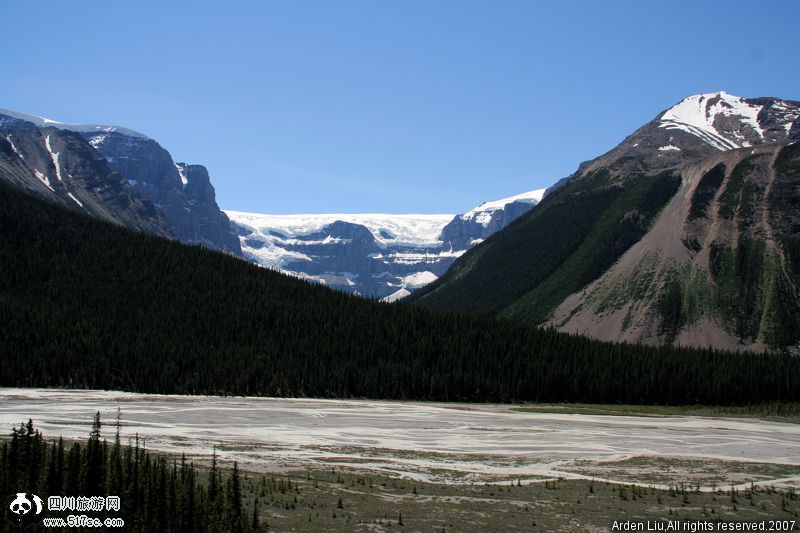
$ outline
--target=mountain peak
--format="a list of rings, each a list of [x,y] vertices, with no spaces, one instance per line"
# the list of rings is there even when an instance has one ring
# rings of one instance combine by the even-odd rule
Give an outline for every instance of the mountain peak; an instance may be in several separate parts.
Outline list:
[[[709,145],[721,151],[745,147],[778,140],[774,130],[767,131],[774,121],[779,121],[781,132],[788,136],[793,123],[800,115],[800,107],[797,102],[792,102],[776,99],[752,99],[736,96],[723,91],[691,95],[664,112],[659,118],[659,127],[668,130],[680,130],[693,135]]]

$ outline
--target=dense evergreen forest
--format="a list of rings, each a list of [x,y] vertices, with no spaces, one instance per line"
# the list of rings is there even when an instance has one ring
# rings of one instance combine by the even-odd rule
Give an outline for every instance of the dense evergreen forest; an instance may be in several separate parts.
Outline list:
[[[88,439],[82,443],[66,442],[62,439],[47,442],[31,421],[12,431],[11,438],[0,446],[0,494],[7,496],[25,492],[29,501],[34,493],[43,500],[43,510],[39,517],[67,519],[68,515],[78,516],[83,515],[101,520],[116,518],[124,519],[124,527],[84,529],[105,531],[242,533],[262,530],[257,499],[248,497],[243,487],[243,481],[236,465],[224,476],[217,464],[215,455],[210,470],[201,471],[183,458],[170,458],[148,452],[138,440],[124,447],[117,432],[111,445],[101,435],[102,426],[98,414]],[[77,497],[82,496],[119,496],[119,509],[98,511],[47,511],[47,496]],[[44,527],[41,523],[27,531],[76,531],[75,527]],[[0,522],[0,532],[21,530],[4,518]]]
[[[479,314],[499,316],[531,324],[545,323],[562,300],[599,277],[620,257],[645,234],[658,213],[674,195],[680,184],[680,177],[669,172],[652,175],[633,175],[622,183],[605,168],[572,180],[547,196],[536,208],[484,242],[468,251],[454,263],[446,275],[412,294],[408,299],[420,306],[441,310],[456,310]],[[519,246],[529,242],[537,246]]]
[[[430,311],[403,304],[383,304],[313,286],[226,255],[123,229],[42,201],[6,186],[0,189],[0,386],[51,386],[116,389],[141,392],[486,401],[552,401],[679,404],[741,404],[800,400],[800,359],[783,354],[753,354],[609,344],[494,319]]]

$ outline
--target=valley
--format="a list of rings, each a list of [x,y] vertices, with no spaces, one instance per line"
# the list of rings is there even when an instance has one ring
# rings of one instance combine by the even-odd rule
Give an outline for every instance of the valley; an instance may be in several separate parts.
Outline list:
[[[248,2],[219,4],[177,0],[152,4],[118,2],[7,2],[2,9],[6,42],[0,86],[0,502],[6,507],[0,533],[120,530],[142,533],[448,533],[674,531],[800,531],[800,80],[796,67],[798,2],[747,3],[559,2]]]
[[[662,487],[682,482],[701,483],[706,491],[715,486],[743,486],[752,482],[800,487],[800,424],[773,420],[691,416],[622,416],[532,412],[513,405],[235,397],[150,395],[109,391],[0,388],[0,426],[11,427],[21,418],[33,418],[46,434],[78,439],[87,433],[96,410],[106,422],[114,419],[118,407],[122,413],[122,439],[140,436],[151,450],[207,459],[215,445],[222,460],[239,462],[252,470],[270,472],[336,468],[402,478],[419,482],[457,484],[530,482],[553,478],[584,479]],[[653,469],[654,460],[670,466]]]
[[[18,425],[20,417],[31,417],[46,436],[80,440],[88,433],[94,413],[100,411],[105,438],[112,438],[118,409],[121,413],[120,435],[130,445],[135,437],[152,453],[181,456],[206,469],[215,452],[224,468],[237,461],[248,502],[258,496],[261,526],[269,530],[382,531],[487,531],[501,525],[506,531],[538,531],[611,530],[615,520],[741,521],[796,520],[800,505],[796,491],[800,483],[800,424],[784,421],[691,416],[620,416],[527,412],[534,406],[236,397],[146,395],[110,391],[0,388],[0,426]]]

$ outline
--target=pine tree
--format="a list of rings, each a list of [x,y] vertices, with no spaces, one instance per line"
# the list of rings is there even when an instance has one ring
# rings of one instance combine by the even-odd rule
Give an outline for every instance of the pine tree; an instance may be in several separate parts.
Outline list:
[[[243,533],[244,529],[244,525],[242,513],[242,502],[241,483],[239,475],[237,462],[234,462],[232,473],[228,480],[227,493],[227,509],[226,507],[227,520],[230,525],[230,530],[236,533]]]
[[[82,495],[97,496],[104,494],[103,488],[104,482],[103,475],[104,467],[103,446],[100,440],[102,427],[99,410],[95,415],[90,435],[85,448],[84,452],[81,483],[80,483]]]
[[[258,497],[256,497],[254,503],[253,509],[253,513],[251,525],[251,529],[254,533],[260,531],[259,510],[259,502]]]
[[[121,417],[121,410],[118,406],[115,422],[115,432],[114,443],[111,450],[107,469],[108,473],[107,490],[110,495],[120,495],[123,482],[123,465],[121,439],[120,435]]]
[[[67,459],[67,467],[65,491],[65,495],[70,496],[76,496],[80,495],[81,472],[81,445],[77,443],[70,448]]]

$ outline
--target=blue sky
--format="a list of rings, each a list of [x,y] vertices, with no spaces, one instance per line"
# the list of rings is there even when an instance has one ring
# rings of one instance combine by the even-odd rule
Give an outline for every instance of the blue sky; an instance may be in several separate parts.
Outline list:
[[[581,161],[599,156],[658,113],[689,94],[721,90],[742,96],[777,96],[800,101],[800,73],[796,22],[800,16],[800,2],[666,2],[426,1],[150,2],[4,0],[0,5],[0,19],[4,20],[0,53],[0,106],[64,121],[119,124],[143,132],[158,140],[177,160],[207,165],[222,208],[273,213],[346,212],[461,213],[479,202],[546,186],[573,172]]]

